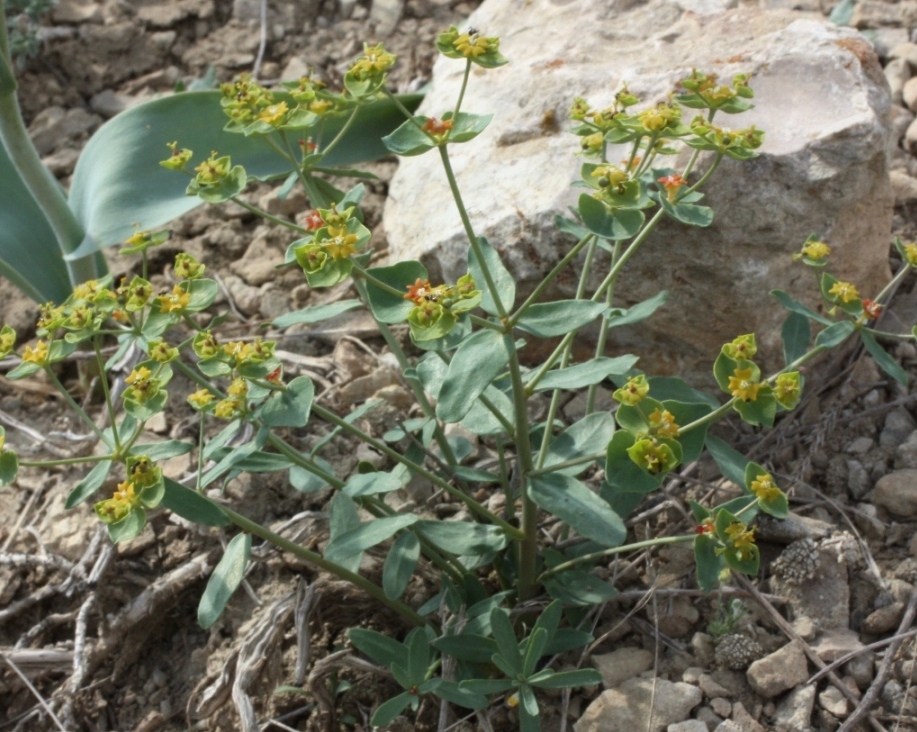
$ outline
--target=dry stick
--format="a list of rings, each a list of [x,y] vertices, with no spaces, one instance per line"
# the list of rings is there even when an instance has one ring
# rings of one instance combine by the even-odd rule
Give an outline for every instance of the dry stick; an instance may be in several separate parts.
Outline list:
[[[18,517],[15,525],[4,543],[2,547],[2,551],[8,550],[17,536],[25,521],[28,514],[33,507],[41,491],[37,489],[31,491],[26,503]]]
[[[806,685],[816,682],[829,672],[862,654],[871,651],[883,648],[899,640],[903,640],[917,635],[917,630],[911,630],[902,634],[897,634],[888,638],[878,641],[848,653],[835,660],[809,678]]]
[[[753,595],[758,602],[784,634],[792,640],[797,641],[810,661],[820,669],[824,669],[827,665],[799,635],[795,630],[771,604],[766,600],[752,583],[742,575],[733,572],[734,579]],[[830,681],[855,707],[861,704],[860,696],[855,693],[833,672],[826,673]],[[889,731],[870,714],[869,722],[873,729],[879,732],[887,732]],[[868,707],[864,706],[865,713],[869,713]]]
[[[880,694],[894,659],[905,638],[899,638],[891,644],[885,654],[882,662],[872,683],[863,696],[859,704],[839,728],[837,732],[850,732],[869,710]],[[909,630],[917,613],[917,589],[911,595],[904,616],[900,624],[896,635],[900,635]]]
[[[67,730],[38,691],[25,675],[9,657],[4,654],[0,653],[0,656],[20,678],[37,700],[42,707],[55,723],[58,728],[62,732],[67,732]]]
[[[904,690],[902,708],[904,708],[904,703],[909,697],[914,679],[914,674],[915,668],[912,663],[911,671],[908,677],[906,686]],[[901,724],[903,714],[898,714],[895,723],[894,732],[897,732]],[[913,650],[911,654],[913,656]]]
[[[320,595],[316,598],[316,584],[308,584],[304,578],[300,577],[297,588],[294,622],[297,639],[297,658],[294,677],[296,686],[302,686],[305,681],[307,668],[310,658],[311,636],[309,630],[309,618],[316,605]]]

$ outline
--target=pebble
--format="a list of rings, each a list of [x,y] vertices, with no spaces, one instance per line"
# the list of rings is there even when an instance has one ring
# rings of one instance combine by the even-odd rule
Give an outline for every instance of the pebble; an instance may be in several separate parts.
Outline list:
[[[894,515],[907,520],[917,518],[917,469],[903,469],[889,473],[878,480],[874,490],[872,500],[875,505],[884,508]]]
[[[845,718],[849,712],[849,703],[845,696],[835,686],[829,686],[818,695],[818,701],[821,707],[836,717],[841,718]]]
[[[865,633],[876,635],[880,635],[894,630],[900,623],[905,610],[905,605],[901,602],[895,602],[890,605],[877,609],[865,618],[860,629]]]
[[[666,728],[666,732],[708,732],[708,727],[704,722],[697,719],[691,719],[672,724]]]
[[[917,469],[917,431],[911,433],[907,440],[896,448],[894,465],[896,469]]]
[[[752,663],[747,672],[747,680],[754,691],[767,698],[772,698],[804,682],[808,677],[807,660],[803,652],[801,645],[796,642],[791,642],[773,653]]]
[[[728,717],[731,713],[732,705],[726,698],[717,697],[710,700],[710,706],[717,715],[721,717]]]
[[[624,647],[615,650],[611,653],[592,655],[592,663],[601,674],[603,679],[603,684],[606,689],[611,688],[652,668],[655,654],[645,649],[634,647]]]
[[[703,696],[699,688],[680,682],[675,683],[662,679],[633,678],[626,681],[616,688],[607,690],[591,703],[574,726],[574,732],[604,732],[608,730],[647,730],[651,732],[662,732],[671,724],[684,721],[693,709],[701,703]],[[651,716],[650,709],[651,698],[653,703]],[[652,724],[647,723],[652,715]]]
[[[816,696],[816,684],[810,684],[805,686],[797,686],[778,706],[775,717],[775,732],[800,732],[808,730]]]
[[[908,411],[903,408],[897,408],[889,413],[886,417],[882,432],[880,433],[879,442],[880,446],[890,448],[895,448],[902,444],[917,427],[917,423]],[[913,123],[909,130],[913,127]]]
[[[892,94],[892,100],[896,103],[901,103],[903,98],[903,89],[906,82],[911,76],[911,69],[909,64],[905,59],[897,58],[889,62],[884,69],[884,74],[889,84]]]

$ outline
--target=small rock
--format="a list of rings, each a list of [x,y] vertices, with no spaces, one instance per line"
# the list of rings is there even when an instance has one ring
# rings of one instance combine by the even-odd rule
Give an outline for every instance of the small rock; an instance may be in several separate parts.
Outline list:
[[[66,110],[60,107],[50,107],[37,114],[29,127],[29,135],[40,155],[46,155],[60,146],[66,141],[88,133],[101,124],[101,118],[79,107]]]
[[[903,90],[905,83],[911,78],[911,68],[908,62],[901,58],[897,58],[890,61],[885,67],[883,71],[891,89],[893,102],[901,103],[903,99]]]
[[[893,47],[887,56],[891,59],[905,59],[913,68],[917,69],[917,44],[909,42],[904,42]]]
[[[693,635],[690,644],[691,649],[695,658],[700,665],[706,666],[713,662],[714,658],[715,649],[710,636],[708,634],[698,632]]]
[[[880,635],[894,630],[900,623],[905,610],[905,605],[901,602],[895,602],[890,605],[877,609],[864,619],[861,628],[864,633],[868,633],[874,635]]]
[[[704,722],[708,730],[713,730],[723,721],[710,707],[705,705],[699,708],[696,713],[696,718],[699,720]]]
[[[856,656],[845,664],[845,671],[849,675],[860,690],[864,690],[869,687],[874,677],[875,671],[875,658],[873,652],[864,652]]]
[[[909,36],[907,28],[880,28],[873,33],[871,38],[875,52],[882,59],[890,58],[892,51],[902,45],[907,43]]]
[[[917,423],[908,411],[903,408],[898,408],[888,413],[882,431],[880,434],[879,441],[880,446],[890,448],[896,448],[904,442],[917,427]]]
[[[905,173],[897,171],[893,171],[889,174],[895,199],[895,204],[899,206],[906,204],[917,199],[917,180]],[[915,86],[915,93],[917,93],[917,86]]]
[[[743,732],[742,728],[735,721],[731,720],[725,720],[715,727],[714,732]]]
[[[741,702],[737,702],[733,705],[732,714],[732,721],[736,723],[743,732],[766,732],[765,728],[753,717],[750,715]]]
[[[666,732],[708,732],[707,726],[704,722],[697,719],[691,719],[672,724],[667,727]]]
[[[880,541],[884,540],[886,529],[886,525],[879,518],[876,506],[871,503],[863,502],[857,504],[857,510],[854,514],[854,521],[858,529],[864,534],[866,538]]]
[[[309,76],[309,66],[298,56],[293,55],[289,60],[283,69],[280,74],[280,79],[284,81],[296,81],[305,76]]]
[[[233,275],[226,275],[224,278],[224,283],[238,310],[247,317],[254,315],[259,312],[260,306],[261,293],[259,289],[245,283],[240,277]]]
[[[375,22],[375,30],[378,37],[383,38],[389,35],[395,28],[401,16],[404,5],[404,0],[373,0],[370,12],[370,21]]]
[[[56,177],[63,177],[72,174],[80,155],[80,151],[69,147],[64,148],[60,148],[49,155],[42,158],[42,162]]]
[[[711,699],[719,697],[724,698],[728,698],[732,696],[732,692],[727,688],[718,682],[710,674],[702,674],[698,680],[698,685],[707,697]],[[716,706],[711,703],[711,705],[720,716],[728,716],[722,714],[717,710]]]
[[[913,77],[904,84],[902,91],[902,99],[906,107],[912,112],[917,111],[917,77]]]
[[[654,654],[646,649],[631,647],[618,648],[611,653],[592,655],[593,664],[603,677],[603,684],[606,689],[614,687],[627,680],[638,676],[653,667]]]
[[[748,682],[754,691],[767,698],[772,698],[804,682],[808,677],[807,661],[801,646],[796,642],[791,642],[773,653],[752,663],[747,672]]]
[[[249,285],[259,286],[275,279],[277,275],[276,266],[283,264],[283,255],[275,246],[271,245],[266,236],[259,236],[252,241],[242,258],[232,263],[229,268]]]
[[[662,732],[669,725],[686,720],[692,709],[701,703],[703,695],[697,687],[680,682],[675,683],[662,679],[647,679],[640,678],[627,680],[617,688],[606,690],[588,706],[583,715],[574,725],[574,732],[605,732],[609,730],[638,730],[650,732]],[[656,691],[651,715],[650,704]],[[647,723],[652,715],[652,724]]]
[[[894,465],[896,469],[917,469],[917,430],[909,436],[905,442],[897,447],[895,451],[895,461]],[[917,186],[917,180],[914,185]]]
[[[826,537],[832,532],[834,527],[829,523],[808,517],[799,516],[791,512],[785,519],[776,519],[766,514],[759,514],[755,521],[755,540],[770,542],[787,545],[802,539],[818,539]]]
[[[684,10],[702,16],[714,15],[736,7],[738,0],[675,0],[676,4]]]
[[[872,484],[869,474],[864,465],[858,460],[852,459],[847,461],[847,486],[848,490],[853,497],[857,499],[861,499],[871,490]],[[917,196],[917,181],[914,181],[915,185],[915,196]]]
[[[107,89],[92,96],[90,100],[90,109],[106,118],[110,118],[127,109],[131,104],[133,100],[129,96]]]
[[[304,192],[299,187],[295,187],[287,196],[282,199],[278,194],[280,188],[273,188],[259,199],[259,207],[271,214],[277,216],[286,216],[291,217],[304,212],[307,208],[308,200]]]
[[[343,404],[352,405],[363,402],[384,387],[398,384],[398,375],[396,371],[386,367],[378,369],[368,375],[356,379],[342,387],[339,392],[339,398]]]
[[[794,617],[808,617],[821,628],[847,627],[849,623],[849,588],[847,567],[843,555],[839,556],[835,548],[823,546],[817,549],[816,563],[818,570],[810,578],[800,582],[795,573],[788,576],[776,573],[771,577],[772,588],[775,593],[788,599]]]
[[[846,453],[857,455],[862,455],[869,451],[876,444],[872,438],[864,436],[860,436],[851,441],[844,449]]]
[[[54,23],[63,24],[100,23],[104,20],[101,6],[93,0],[58,0],[51,9],[51,17]]]
[[[900,27],[907,24],[902,23],[902,11],[899,6],[873,0],[862,0],[855,5],[849,24],[858,29],[872,29],[884,26]]]
[[[804,686],[797,686],[778,706],[775,717],[775,732],[807,732],[811,729],[810,722],[816,694],[816,684],[812,684]]]
[[[745,670],[754,662],[761,658],[763,651],[760,645],[754,639],[742,634],[728,634],[719,639],[716,648],[715,659],[718,664],[732,670]]]
[[[803,616],[795,619],[792,624],[793,627],[796,632],[804,641],[809,642],[813,640],[816,636],[817,630],[816,626],[810,618]]]
[[[269,283],[260,288],[260,302],[258,311],[261,317],[266,320],[271,321],[291,311],[289,292],[285,289]]]
[[[864,646],[856,632],[847,628],[832,628],[822,632],[816,641],[810,645],[821,660],[827,663],[833,662],[849,653],[861,650]]]
[[[821,707],[839,719],[845,718],[849,713],[849,702],[845,696],[835,686],[829,686],[818,695],[818,701]]]
[[[908,520],[917,518],[917,469],[906,469],[895,471],[884,476],[876,483],[872,498],[874,504],[884,508],[892,514]]]
[[[726,698],[717,697],[710,700],[710,706],[717,715],[721,717],[728,717],[731,713],[732,705]]]

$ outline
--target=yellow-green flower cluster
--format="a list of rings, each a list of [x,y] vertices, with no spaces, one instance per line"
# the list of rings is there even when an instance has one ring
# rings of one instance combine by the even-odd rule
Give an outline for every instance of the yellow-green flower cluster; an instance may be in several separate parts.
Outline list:
[[[481,299],[481,295],[472,276],[467,274],[458,279],[455,285],[445,284],[434,286],[427,280],[416,278],[414,284],[406,285],[407,293],[403,298],[414,303],[414,307],[408,312],[407,319],[413,338],[417,341],[428,341],[443,337],[457,324],[459,314],[477,307]]]
[[[754,334],[745,334],[724,345],[714,367],[714,374],[721,388],[736,400],[736,409],[747,419],[755,423],[772,421],[775,408],[775,403],[788,410],[796,406],[801,395],[801,384],[799,372],[789,372],[781,374],[771,382],[762,380],[760,368],[752,360],[757,353],[757,346]]]
[[[616,390],[613,394],[613,398],[620,403],[631,406],[635,406],[641,402],[649,393],[649,385],[645,375],[642,374],[631,378],[626,382],[624,386]]]
[[[508,62],[499,52],[499,37],[485,36],[473,27],[461,32],[456,26],[451,26],[449,29],[439,34],[436,43],[437,48],[441,53],[449,58],[458,59],[465,59],[470,62],[486,68],[495,68]]]

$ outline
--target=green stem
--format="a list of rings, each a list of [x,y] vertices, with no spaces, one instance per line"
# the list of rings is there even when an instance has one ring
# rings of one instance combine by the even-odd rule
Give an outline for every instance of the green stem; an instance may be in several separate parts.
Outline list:
[[[355,120],[361,106],[356,106],[353,111],[341,129],[324,150],[321,150],[322,155],[325,156],[333,150],[345,136]]]
[[[546,467],[537,467],[530,472],[530,477],[534,477],[558,471],[603,459],[607,456],[605,451],[585,455],[558,463],[553,463]]]
[[[498,324],[484,318],[470,314],[468,315],[471,322],[481,327],[489,329],[501,333],[506,333],[506,328]]]
[[[656,546],[691,541],[695,538],[694,534],[651,539],[627,545],[612,548],[574,558],[545,571],[538,579],[542,581],[567,570],[579,564],[618,554]]]
[[[453,121],[457,118],[460,111],[466,90],[472,65],[471,59],[467,59],[460,91],[452,117]]]
[[[406,108],[396,95],[383,86],[381,90],[394,104],[405,117],[410,122],[428,137],[430,137],[427,132],[423,130],[423,126],[419,123],[412,112]]]
[[[595,235],[587,234],[571,249],[539,283],[535,289],[509,318],[509,327],[514,327],[524,313],[544,292],[550,284],[560,273],[579,253],[586,244],[592,242],[594,247]],[[584,268],[584,272],[588,272],[591,257],[587,254],[587,262]],[[593,252],[595,248],[588,250]]]
[[[489,292],[493,300],[499,316],[502,320],[507,318],[507,313],[503,304],[500,293],[484,258],[483,253],[467,212],[450,162],[447,146],[442,145],[438,148],[450,188],[464,228],[475,256],[480,266]]]
[[[398,289],[388,284],[377,278],[351,259],[353,266],[353,270],[361,277],[371,283],[376,287],[396,297],[404,299],[406,292]]]
[[[256,215],[272,222],[290,229],[302,234],[308,235],[310,232],[306,229],[283,219],[270,214],[263,210],[244,201],[237,196],[233,196],[230,200],[250,212]]]
[[[116,414],[113,403],[99,343],[99,336],[92,338],[92,342],[99,369],[100,380],[105,400],[111,426],[114,443],[114,450],[116,454],[120,453],[121,448],[118,430],[116,426]]]
[[[203,492],[201,481],[203,473],[203,469],[204,461],[203,457],[204,453],[205,423],[206,412],[202,411],[200,413],[198,443],[197,471],[195,483],[195,490],[199,493]]]
[[[69,406],[74,410],[81,419],[93,432],[101,441],[105,442],[102,432],[88,415],[76,401],[72,397],[59,380],[50,366],[45,366],[44,370]]]
[[[376,600],[418,626],[431,625],[430,621],[426,620],[404,603],[388,598],[380,587],[361,576],[325,559],[321,556],[273,532],[224,506],[218,505],[230,521],[244,531],[267,541],[274,545],[327,572],[360,588]]]
[[[606,302],[607,308],[601,317],[600,329],[596,345],[595,353],[596,359],[604,355],[607,340],[609,317],[607,313],[613,303],[614,291],[616,280],[613,279],[606,291]],[[587,394],[585,412],[588,415],[594,411],[595,402],[598,386],[597,384],[593,384],[588,387]],[[616,241],[613,250],[611,263],[613,268],[620,256],[621,241]]]
[[[335,425],[348,432],[386,456],[404,465],[413,473],[427,480],[467,505],[474,512],[497,525],[514,538],[520,538],[521,532],[491,512],[485,507],[433,473],[405,457],[385,444],[345,421],[329,410],[313,403],[312,410],[318,417]]]
[[[517,352],[514,347],[510,361],[510,369],[516,421],[515,429],[517,454],[516,459],[516,469],[522,507],[522,536],[518,546],[518,599],[523,602],[535,596],[537,589],[536,579],[538,550],[537,539],[537,506],[531,498],[528,484],[529,476],[534,468],[527,410],[527,396],[523,380]]]
[[[913,267],[905,262],[905,265],[885,286],[875,298],[875,302],[881,302],[885,295],[892,291]]]

